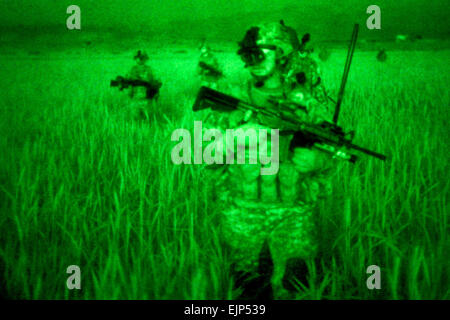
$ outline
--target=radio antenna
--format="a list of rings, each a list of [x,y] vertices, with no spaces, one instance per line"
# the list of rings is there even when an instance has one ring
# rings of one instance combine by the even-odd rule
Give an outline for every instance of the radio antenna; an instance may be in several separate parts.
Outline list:
[[[352,59],[356,44],[358,33],[359,24],[355,24],[353,30],[351,42],[347,53],[346,63],[345,64],[344,71],[340,88],[334,114],[333,119],[334,124],[337,125],[337,123],[340,111],[340,107],[342,102],[346,84]]]

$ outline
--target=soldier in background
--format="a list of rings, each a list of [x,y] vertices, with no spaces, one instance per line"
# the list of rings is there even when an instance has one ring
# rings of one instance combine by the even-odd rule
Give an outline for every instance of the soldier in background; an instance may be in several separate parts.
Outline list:
[[[295,277],[307,286],[307,262],[313,260],[317,253],[318,244],[315,235],[316,231],[313,212],[319,198],[330,194],[330,186],[327,178],[330,165],[330,156],[312,147],[313,143],[306,138],[282,133],[279,138],[279,172],[274,175],[260,175],[261,164],[249,164],[249,153],[246,154],[246,164],[226,166],[216,172],[218,206],[221,213],[221,230],[225,241],[232,250],[233,267],[236,274],[245,276],[243,282],[245,288],[256,289],[249,284],[256,279],[260,279],[255,292],[243,292],[251,297],[268,298],[273,292],[274,298],[292,298],[296,289],[292,284]],[[285,108],[292,110],[305,121],[313,123],[320,123],[331,120],[332,116],[323,87],[316,69],[318,65],[305,53],[302,58],[294,48],[296,44],[292,42],[292,33],[282,23],[269,23],[250,28],[239,45],[239,54],[250,74],[246,83],[233,90],[232,95],[245,101],[273,111],[279,111]],[[264,128],[259,122],[262,116],[238,111],[228,114],[212,110],[208,116],[209,122],[204,123],[204,127],[220,128],[224,130],[228,128]],[[249,146],[239,146],[248,150]]]
[[[383,62],[385,62],[387,58],[386,50],[383,48],[379,50],[376,57],[378,61]]]
[[[209,87],[213,89],[218,89],[218,83],[223,75],[222,71],[220,69],[218,62],[216,58],[212,53],[210,48],[203,42],[200,48],[200,54],[199,61],[197,67],[197,74],[199,74],[201,78],[201,85]]]
[[[125,77],[129,80],[139,80],[144,81],[150,84],[154,84],[154,88],[153,90],[141,85],[130,85],[128,94],[131,99],[130,108],[134,117],[138,119],[149,119],[150,106],[156,102],[159,97],[159,87],[161,86],[161,82],[156,79],[151,69],[147,64],[149,57],[144,51],[138,50],[134,58],[136,63]]]

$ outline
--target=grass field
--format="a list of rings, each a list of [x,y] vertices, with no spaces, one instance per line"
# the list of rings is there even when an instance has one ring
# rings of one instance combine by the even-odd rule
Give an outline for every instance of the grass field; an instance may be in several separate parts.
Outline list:
[[[154,119],[150,123],[133,121],[127,117],[127,97],[109,88],[109,80],[127,71],[132,62],[128,55],[43,53],[35,56],[10,56],[0,59],[1,80],[0,155],[0,265],[2,295],[15,299],[229,299],[237,297],[228,270],[229,262],[217,229],[218,213],[210,199],[211,179],[201,166],[175,166],[170,161],[171,134],[174,129],[193,126],[192,103],[199,85],[194,73],[197,53],[192,50],[177,53],[149,48],[151,64],[164,83],[160,100],[154,108]],[[450,51],[391,51],[385,64],[376,61],[374,52],[357,52],[354,58],[340,121],[345,129],[356,129],[355,143],[385,154],[390,158],[385,163],[365,156],[355,165],[338,162],[333,179],[333,197],[320,205],[321,267],[311,274],[308,291],[298,292],[301,299],[449,299],[449,264],[448,191],[449,119]],[[335,51],[322,68],[325,83],[332,95],[336,95],[345,59],[345,51]],[[241,65],[232,52],[218,53],[230,82],[239,83]],[[80,265],[83,290],[67,290],[68,265]],[[373,264],[380,266],[382,290],[368,290],[366,268]]]

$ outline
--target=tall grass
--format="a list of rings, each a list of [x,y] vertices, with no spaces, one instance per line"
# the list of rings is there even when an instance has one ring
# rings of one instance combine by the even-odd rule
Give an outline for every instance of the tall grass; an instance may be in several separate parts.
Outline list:
[[[164,83],[160,101],[154,106],[154,118],[149,123],[128,119],[127,97],[108,88],[109,79],[127,70],[131,61],[121,57],[89,56],[84,59],[73,59],[69,56],[41,60],[15,59],[0,62],[2,99],[0,173],[1,228],[0,260],[3,294],[11,298],[40,299],[230,299],[236,297],[229,271],[229,259],[218,230],[218,214],[211,199],[211,175],[200,166],[174,166],[170,160],[172,130],[192,126],[194,118],[190,109],[199,84],[194,78],[195,56],[190,50],[184,57],[168,53],[155,57],[152,64]],[[345,128],[357,130],[356,143],[387,154],[390,159],[384,163],[364,156],[356,165],[337,163],[333,179],[333,197],[321,204],[318,216],[320,232],[321,260],[311,267],[310,287],[298,293],[300,299],[449,299],[448,287],[448,161],[449,51],[436,52],[394,52],[385,64],[379,64],[372,53],[358,53],[354,59],[340,122]],[[345,57],[345,52],[338,52],[322,67],[326,83],[332,95],[336,92]],[[368,290],[366,268],[373,263],[381,268],[382,290]],[[68,290],[66,268],[73,264],[81,267],[82,290]],[[220,58],[227,63],[228,81],[238,83],[240,64],[231,53],[223,53]]]

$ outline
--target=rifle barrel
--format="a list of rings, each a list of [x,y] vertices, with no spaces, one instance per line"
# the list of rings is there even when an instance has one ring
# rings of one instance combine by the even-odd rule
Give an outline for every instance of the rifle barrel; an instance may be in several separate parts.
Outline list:
[[[348,147],[372,156],[384,161],[385,161],[387,157],[384,155],[364,148],[356,145],[354,144],[348,144],[347,147]]]

